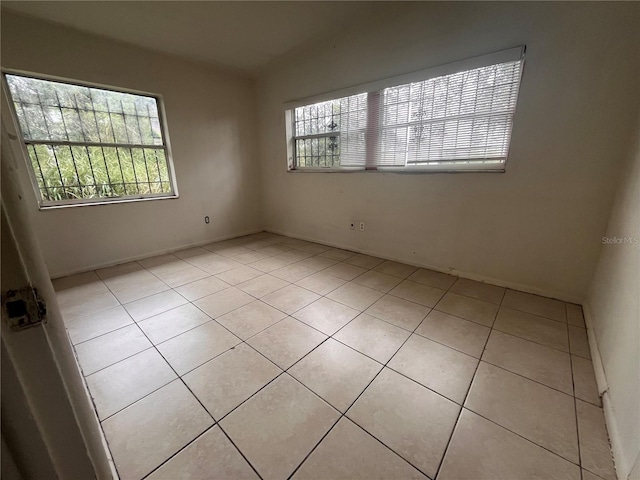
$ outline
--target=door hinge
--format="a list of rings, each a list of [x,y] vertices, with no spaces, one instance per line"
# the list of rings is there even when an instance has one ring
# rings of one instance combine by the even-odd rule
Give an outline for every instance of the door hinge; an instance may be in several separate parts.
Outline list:
[[[17,331],[32,327],[46,322],[46,304],[43,298],[39,294],[36,288],[30,286],[26,286],[19,289],[11,290],[2,293],[1,297],[2,313],[2,318],[12,330]]]

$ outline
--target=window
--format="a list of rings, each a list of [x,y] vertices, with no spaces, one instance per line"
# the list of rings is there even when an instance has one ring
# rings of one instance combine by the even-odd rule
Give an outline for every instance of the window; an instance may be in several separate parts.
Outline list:
[[[31,174],[41,207],[75,204],[88,204],[150,198],[176,197],[169,150],[164,131],[159,99],[153,96],[137,94],[90,86],[6,73],[5,78],[29,159]]]
[[[286,107],[289,149],[289,169],[305,171],[376,169],[409,171],[490,170],[503,171],[507,159],[516,104],[523,66],[524,46],[480,57],[349,89],[342,95],[333,94],[329,100],[291,102]]]

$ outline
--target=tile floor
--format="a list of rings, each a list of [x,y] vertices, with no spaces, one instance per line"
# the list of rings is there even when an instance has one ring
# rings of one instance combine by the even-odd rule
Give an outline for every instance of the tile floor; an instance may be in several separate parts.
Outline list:
[[[316,244],[265,232],[55,280],[59,304],[121,479],[235,478],[400,479],[616,479],[580,306]]]

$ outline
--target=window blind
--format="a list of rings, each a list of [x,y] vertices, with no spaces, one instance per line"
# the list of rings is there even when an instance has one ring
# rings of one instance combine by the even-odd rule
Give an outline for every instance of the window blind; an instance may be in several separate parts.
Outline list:
[[[364,92],[312,104],[294,107],[295,168],[304,169],[328,168],[409,169],[471,169],[476,170],[502,168],[507,158],[523,63],[524,47],[522,47],[398,77],[377,82],[363,86]],[[398,80],[412,80],[400,84]]]

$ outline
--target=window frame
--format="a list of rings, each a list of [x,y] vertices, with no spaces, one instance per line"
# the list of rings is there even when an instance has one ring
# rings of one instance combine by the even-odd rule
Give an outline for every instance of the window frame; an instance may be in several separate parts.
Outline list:
[[[504,162],[493,164],[484,164],[476,163],[472,165],[461,163],[450,163],[438,165],[414,166],[386,166],[374,165],[367,163],[363,166],[327,167],[296,167],[296,138],[301,138],[295,136],[295,108],[363,93],[380,93],[386,88],[424,81],[434,78],[483,67],[520,60],[520,68],[518,88],[518,93],[514,107],[514,120],[524,71],[526,44],[492,53],[474,57],[375,81],[366,83],[287,102],[283,106],[285,121],[285,130],[287,161],[287,173],[338,173],[371,172],[409,174],[450,173],[505,173],[509,155],[509,148]],[[512,122],[509,132],[509,147],[511,143]],[[371,141],[376,143],[377,138]]]
[[[10,138],[17,137],[22,155],[38,205],[40,211],[62,208],[101,205],[173,199],[178,199],[179,195],[168,129],[163,96],[160,94],[123,87],[115,87],[110,85],[87,81],[78,80],[52,75],[2,67],[0,70],[3,100],[8,108],[3,108],[3,122],[13,125],[15,135],[10,132]],[[155,147],[162,147],[167,165],[167,175],[172,192],[146,195],[126,195],[115,197],[101,197],[50,201],[43,198],[36,176],[32,166],[27,146],[17,114],[13,98],[11,94],[6,75],[11,75],[83,87],[100,89],[113,92],[143,96],[155,99],[158,112],[158,120],[163,141],[163,146],[157,145]],[[87,143],[112,147],[121,147],[125,148],[142,147],[141,145],[124,143],[57,141],[40,143],[48,145],[58,145],[81,146]]]

